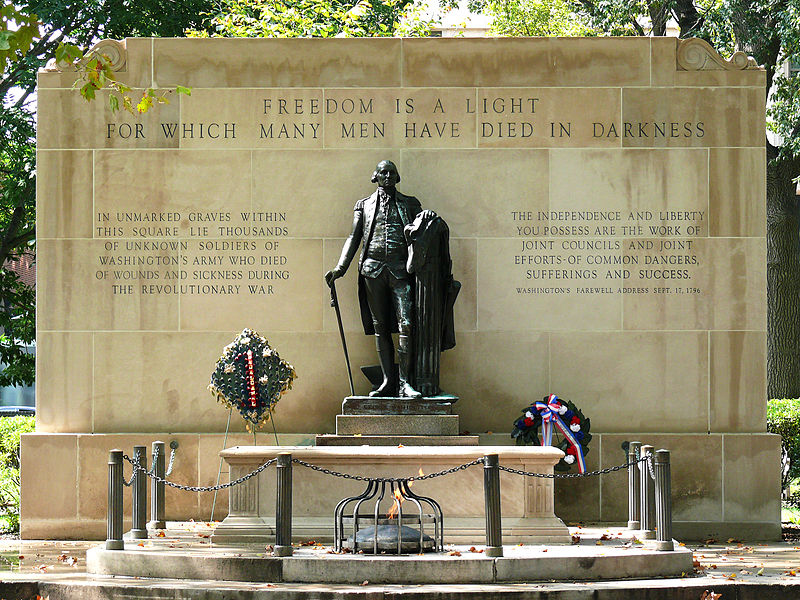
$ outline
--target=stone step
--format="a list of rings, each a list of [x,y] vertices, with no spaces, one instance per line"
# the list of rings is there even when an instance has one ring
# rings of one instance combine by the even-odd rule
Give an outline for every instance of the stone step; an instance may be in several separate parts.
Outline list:
[[[448,552],[402,555],[338,554],[330,553],[331,547],[311,546],[296,548],[292,557],[276,557],[239,546],[219,547],[205,551],[191,551],[166,547],[163,543],[143,548],[129,541],[123,550],[106,550],[103,546],[87,550],[86,561],[87,574],[103,576],[194,579],[200,576],[213,580],[268,583],[355,584],[365,581],[383,584],[435,585],[444,582],[459,582],[463,584],[490,584],[556,580],[578,580],[591,581],[638,577],[677,577],[692,571],[693,553],[678,545],[674,551],[655,551],[652,546],[626,547],[606,545],[601,549],[591,546],[549,545],[546,552],[539,546],[506,546],[504,557],[492,558],[480,552],[481,548],[458,546]]]
[[[452,584],[418,586],[380,585],[365,583],[348,585],[247,583],[167,580],[118,577],[113,580],[81,579],[16,584],[5,582],[0,583],[0,595],[8,600],[36,598],[36,594],[49,600],[251,600],[550,600],[643,600],[698,600],[706,590],[712,590],[724,600],[784,600],[798,597],[800,585],[768,583],[761,584],[703,578],[641,579],[589,583],[559,582],[478,585]]]

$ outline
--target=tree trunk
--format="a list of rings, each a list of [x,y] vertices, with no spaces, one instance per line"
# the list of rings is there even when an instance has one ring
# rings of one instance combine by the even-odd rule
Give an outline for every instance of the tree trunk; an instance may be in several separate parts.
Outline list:
[[[767,339],[768,346],[767,365],[768,398],[800,398],[800,218],[796,193],[796,185],[793,181],[800,173],[800,159],[774,161],[778,150],[768,143],[767,150]]]

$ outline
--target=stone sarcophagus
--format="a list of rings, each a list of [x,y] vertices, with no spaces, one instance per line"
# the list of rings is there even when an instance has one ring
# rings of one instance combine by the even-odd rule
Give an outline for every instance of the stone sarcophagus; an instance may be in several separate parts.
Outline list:
[[[564,454],[551,447],[372,447],[366,446],[340,447],[241,446],[224,450],[221,455],[230,468],[230,479],[234,480],[254,470],[280,452],[291,452],[292,457],[328,470],[367,477],[408,477],[439,472],[468,463],[492,453],[498,453],[501,465],[532,472],[552,475],[554,466]],[[550,543],[570,541],[568,529],[554,512],[553,479],[501,473],[501,506],[504,542]],[[444,539],[446,543],[485,543],[485,515],[482,465],[471,467],[431,479],[412,483],[414,492],[436,499],[444,515]],[[341,499],[362,493],[365,482],[345,479],[294,463],[292,471],[293,538],[331,541],[334,530],[334,509]],[[215,529],[212,540],[217,543],[273,543],[275,534],[276,494],[274,469],[270,468],[230,490],[228,515]],[[374,503],[370,501],[368,511],[374,510]]]

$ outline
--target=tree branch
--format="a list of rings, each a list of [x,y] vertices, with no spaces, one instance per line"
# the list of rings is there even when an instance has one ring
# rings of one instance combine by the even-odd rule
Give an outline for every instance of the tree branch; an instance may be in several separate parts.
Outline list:
[[[679,37],[683,39],[692,35],[703,25],[703,19],[695,8],[693,0],[675,0],[675,5],[673,10],[673,14],[679,25],[680,32]]]

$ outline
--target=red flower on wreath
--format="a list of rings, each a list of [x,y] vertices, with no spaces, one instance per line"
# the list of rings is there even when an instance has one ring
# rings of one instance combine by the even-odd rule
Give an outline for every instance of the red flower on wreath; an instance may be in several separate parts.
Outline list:
[[[580,420],[578,416],[576,415],[574,416],[573,416],[570,423],[571,425],[576,424],[580,424]]]
[[[565,450],[565,454],[570,455],[576,456],[577,458],[577,452],[574,446],[570,446]]]
[[[534,423],[533,419],[526,417],[523,421],[525,425],[529,427],[533,425]]]

